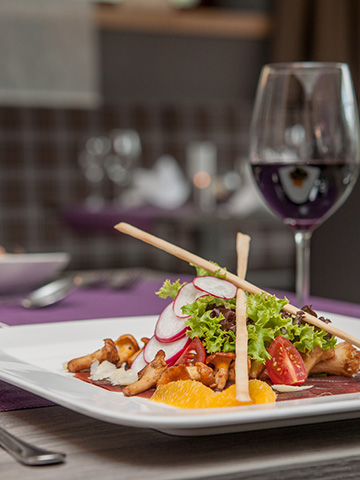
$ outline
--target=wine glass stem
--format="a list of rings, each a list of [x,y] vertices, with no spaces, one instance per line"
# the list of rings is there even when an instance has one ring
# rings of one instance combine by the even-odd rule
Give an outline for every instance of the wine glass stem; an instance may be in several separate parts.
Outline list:
[[[312,232],[308,231],[297,231],[294,236],[295,237],[296,251],[296,292],[298,305],[300,308],[307,304],[308,304],[310,288],[310,244]]]

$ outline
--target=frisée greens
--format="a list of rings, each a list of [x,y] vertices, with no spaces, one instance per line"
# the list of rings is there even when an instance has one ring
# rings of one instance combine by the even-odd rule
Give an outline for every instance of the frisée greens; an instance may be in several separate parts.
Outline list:
[[[251,358],[263,363],[271,356],[267,353],[267,349],[275,338],[279,336],[287,338],[296,348],[300,352],[305,353],[309,353],[317,346],[324,350],[335,347],[336,342],[336,338],[328,335],[326,331],[313,326],[303,321],[301,311],[294,317],[281,311],[284,306],[289,303],[287,299],[278,299],[273,295],[270,296],[265,293],[258,295],[247,294],[247,312],[248,320],[247,324],[248,336],[248,353]]]
[[[303,321],[301,310],[295,317],[281,310],[285,305],[289,303],[287,299],[277,299],[275,295],[261,294],[252,294],[246,293],[247,305],[248,354],[251,359],[264,364],[269,357],[267,349],[276,337],[281,336],[286,338],[302,353],[309,353],[317,346],[325,350],[335,347],[336,338],[330,335],[324,330],[313,326]],[[195,301],[182,307],[183,313],[189,317],[184,320],[188,328],[186,333],[191,339],[198,337],[202,342],[208,354],[219,352],[235,352],[235,329],[223,328],[225,317],[222,312],[236,311],[236,298],[228,300],[207,295],[199,298]],[[172,284],[170,280],[166,280],[161,289],[156,293],[162,298],[175,298],[182,285],[178,280]],[[212,312],[216,309],[216,315]]]
[[[217,316],[212,316],[213,307],[222,307],[226,309],[235,310],[236,304],[236,299],[226,300],[210,296],[200,298],[193,303],[183,307],[183,312],[191,316],[184,321],[188,327],[187,334],[191,339],[198,337],[202,342],[208,354],[219,352],[235,352],[235,333],[231,330],[223,330],[221,321],[226,319],[222,313]]]
[[[169,279],[165,280],[162,286],[158,292],[155,293],[161,298],[165,299],[169,297],[173,299],[173,301],[176,297],[180,289],[184,284],[181,284],[179,280],[175,280],[177,281],[172,283]]]

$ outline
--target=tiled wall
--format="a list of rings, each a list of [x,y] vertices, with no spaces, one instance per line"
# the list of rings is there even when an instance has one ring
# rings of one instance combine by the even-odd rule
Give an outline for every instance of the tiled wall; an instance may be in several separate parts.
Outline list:
[[[242,103],[238,105],[214,103],[205,105],[183,104],[179,105],[139,104],[119,104],[115,106],[100,108],[96,111],[37,108],[0,108],[0,244],[10,249],[18,245],[30,252],[67,250],[72,254],[71,268],[118,267],[148,264],[154,267],[154,261],[148,260],[146,251],[136,242],[100,231],[92,232],[77,231],[64,223],[61,212],[64,208],[81,203],[86,195],[86,184],[78,162],[78,156],[90,136],[103,134],[114,128],[134,128],[140,135],[143,149],[142,166],[150,168],[161,154],[172,154],[184,168],[186,144],[193,140],[211,140],[217,144],[220,174],[232,168],[237,160],[246,157],[250,106]],[[175,241],[185,242],[184,247],[193,248],[192,232],[177,230]],[[161,268],[180,268],[178,264],[162,259]],[[285,265],[292,264],[292,249],[288,245],[287,250]],[[106,196],[111,199],[111,184],[107,183],[104,190]],[[278,249],[278,255],[283,258],[284,247]],[[279,245],[278,239],[273,244]]]
[[[60,212],[63,207],[82,201],[86,194],[84,179],[78,163],[78,156],[90,136],[102,134],[114,128],[134,128],[139,132],[143,146],[142,165],[149,168],[163,153],[173,154],[180,164],[184,164],[185,146],[192,139],[210,139],[217,143],[221,160],[220,168],[226,169],[246,151],[246,135],[248,123],[248,110],[243,106],[236,107],[223,105],[203,106],[149,105],[130,105],[122,104],[115,107],[104,107],[95,111],[36,108],[18,108],[0,107],[0,243],[9,248],[19,244],[29,251],[77,249],[61,221]],[[110,197],[110,183],[104,193]]]

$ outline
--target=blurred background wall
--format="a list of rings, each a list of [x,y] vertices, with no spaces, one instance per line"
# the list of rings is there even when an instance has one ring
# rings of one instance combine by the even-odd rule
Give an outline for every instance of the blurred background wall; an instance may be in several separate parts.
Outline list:
[[[166,208],[147,215],[146,208],[133,220],[189,250],[236,270],[235,233],[240,230],[252,236],[248,279],[264,287],[294,289],[294,250],[292,234],[260,204],[254,190],[249,190],[245,168],[247,158],[249,122],[257,82],[262,65],[270,61],[321,60],[348,61],[358,88],[358,50],[352,47],[359,39],[357,1],[313,0],[206,1],[193,10],[168,11],[169,5],[138,6],[136,11],[125,4],[95,4],[70,0],[47,1],[58,9],[44,11],[41,0],[25,0],[33,7],[0,9],[1,36],[0,56],[9,73],[0,85],[0,243],[10,250],[19,245],[27,251],[69,251],[72,256],[71,268],[102,268],[139,266],[176,271],[187,271],[188,266],[147,246],[113,232],[112,225],[123,219],[124,211],[111,204],[114,186],[105,177],[102,185],[105,206],[102,217],[83,208],[88,187],[78,159],[89,138],[106,134],[113,129],[135,129],[140,136],[142,147],[140,167],[151,170],[162,155],[172,155],[186,177],[188,144],[194,141],[209,141],[216,145],[219,174],[237,171],[242,179],[238,187],[240,198],[231,211],[220,209],[210,215],[191,207],[177,214]],[[346,204],[314,234],[312,261],[312,293],[347,300],[358,301],[357,281],[360,263],[357,247],[360,235],[357,215],[360,192],[358,186]],[[251,205],[245,209],[241,191],[248,192]],[[13,31],[9,27],[9,18],[16,19]]]

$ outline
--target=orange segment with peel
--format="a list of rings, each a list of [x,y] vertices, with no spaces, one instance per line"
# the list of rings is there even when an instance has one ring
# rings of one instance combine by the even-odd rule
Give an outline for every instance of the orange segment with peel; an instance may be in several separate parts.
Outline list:
[[[266,403],[274,403],[276,400],[276,394],[268,384],[262,381],[256,379],[249,381],[249,391],[252,402],[243,403],[236,400],[235,395],[235,384],[220,392],[215,392],[210,388],[200,382],[192,380],[182,380],[174,381],[164,385],[158,386],[151,398],[152,401],[163,403],[180,408],[211,408],[250,405]]]

